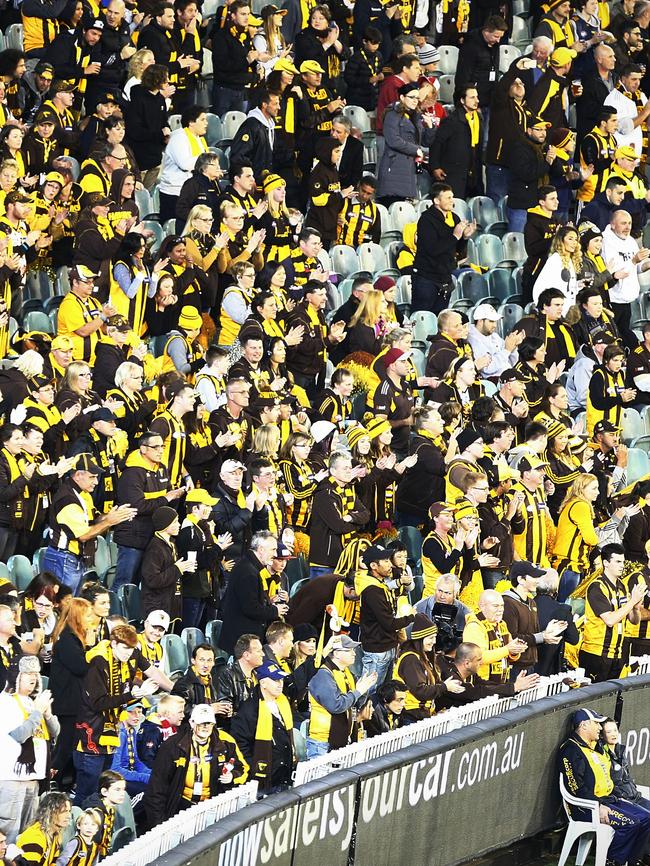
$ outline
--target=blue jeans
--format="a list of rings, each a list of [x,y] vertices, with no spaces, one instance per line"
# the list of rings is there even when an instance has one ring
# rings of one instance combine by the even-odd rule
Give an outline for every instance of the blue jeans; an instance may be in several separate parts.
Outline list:
[[[523,233],[525,225],[527,221],[527,211],[524,209],[513,209],[507,206],[508,231],[513,232],[519,232]]]
[[[561,603],[565,602],[578,585],[580,583],[581,575],[569,569],[565,569],[561,575],[558,589],[557,600]]]
[[[76,791],[73,805],[81,806],[85,800],[97,792],[98,781],[101,774],[112,759],[110,755],[95,755],[74,750],[73,755],[73,762],[76,772]]]
[[[118,546],[117,560],[115,577],[111,588],[115,593],[119,587],[128,583],[134,583],[139,585],[139,570],[142,559],[144,555],[144,550],[128,547]]]
[[[213,88],[212,101],[212,111],[216,114],[221,116],[229,111],[245,111],[246,107],[245,90],[237,90],[221,86],[215,84]]]
[[[43,570],[54,574],[65,585],[71,589],[73,594],[76,595],[83,577],[85,570],[84,564],[80,558],[66,551],[57,549],[49,546],[45,552],[43,560]]]
[[[394,648],[388,651],[375,653],[371,652],[364,652],[362,660],[362,676],[376,672],[377,676],[376,684],[369,690],[368,694],[373,694],[390,675],[396,654]]]
[[[330,750],[329,743],[325,742],[317,741],[307,736],[306,741],[306,755],[307,759],[312,759],[327,754]]]
[[[184,628],[196,627],[200,627],[201,620],[205,608],[206,600],[201,598],[188,598],[184,597],[182,604],[182,620]]]
[[[498,205],[500,199],[508,194],[508,186],[510,174],[508,167],[493,164],[486,167],[487,195]]]
[[[323,575],[330,574],[333,572],[333,568],[318,566],[310,566],[310,571],[309,575],[310,579],[314,579]]]

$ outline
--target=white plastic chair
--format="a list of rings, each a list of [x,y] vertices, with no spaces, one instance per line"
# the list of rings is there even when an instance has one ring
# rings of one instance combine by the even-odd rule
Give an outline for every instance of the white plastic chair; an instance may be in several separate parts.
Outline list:
[[[446,45],[439,46],[440,59],[438,69],[441,74],[455,75],[458,61],[459,50],[456,46]]]
[[[596,801],[586,800],[571,795],[566,788],[561,774],[559,784],[564,806],[569,822],[561,854],[557,866],[565,866],[574,843],[578,839],[578,849],[576,859],[576,866],[583,866],[587,858],[593,840],[592,833],[596,836],[596,853],[594,866],[605,866],[608,850],[615,833],[613,828],[600,822],[599,809],[600,804]],[[591,821],[577,821],[571,818],[568,805],[572,805],[585,810],[591,812]]]

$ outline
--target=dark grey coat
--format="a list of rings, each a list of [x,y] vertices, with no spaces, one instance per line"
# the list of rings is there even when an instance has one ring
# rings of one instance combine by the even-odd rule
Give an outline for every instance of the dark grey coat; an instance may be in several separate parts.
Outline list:
[[[417,193],[415,156],[419,147],[424,151],[425,159],[436,132],[435,127],[430,129],[424,126],[421,115],[417,113],[413,119],[395,110],[399,102],[387,110],[383,123],[383,131],[385,146],[379,166],[378,197],[389,196],[397,196],[401,198],[417,198]]]

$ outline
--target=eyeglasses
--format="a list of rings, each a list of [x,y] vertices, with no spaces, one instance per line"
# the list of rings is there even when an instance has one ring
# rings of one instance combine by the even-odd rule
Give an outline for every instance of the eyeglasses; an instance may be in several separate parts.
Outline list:
[[[52,610],[54,606],[52,603],[48,602],[44,602],[37,600],[34,601],[34,606],[37,606],[44,609],[48,609]]]
[[[86,372],[78,373],[78,378],[91,378],[92,375],[90,371]]]
[[[164,447],[164,443],[159,443],[161,444],[152,445],[150,444],[142,447],[146,447],[152,450],[162,450]]]

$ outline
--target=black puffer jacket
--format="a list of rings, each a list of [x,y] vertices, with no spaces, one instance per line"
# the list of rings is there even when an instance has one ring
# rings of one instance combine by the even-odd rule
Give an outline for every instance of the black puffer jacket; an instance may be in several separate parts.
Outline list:
[[[169,504],[165,495],[170,488],[168,474],[162,465],[157,469],[151,467],[138,451],[134,451],[127,458],[124,470],[117,484],[117,504],[122,505],[127,504],[136,509],[138,513],[131,521],[119,524],[114,531],[114,539],[118,545],[144,550],[154,533],[150,517],[159,506]]]

